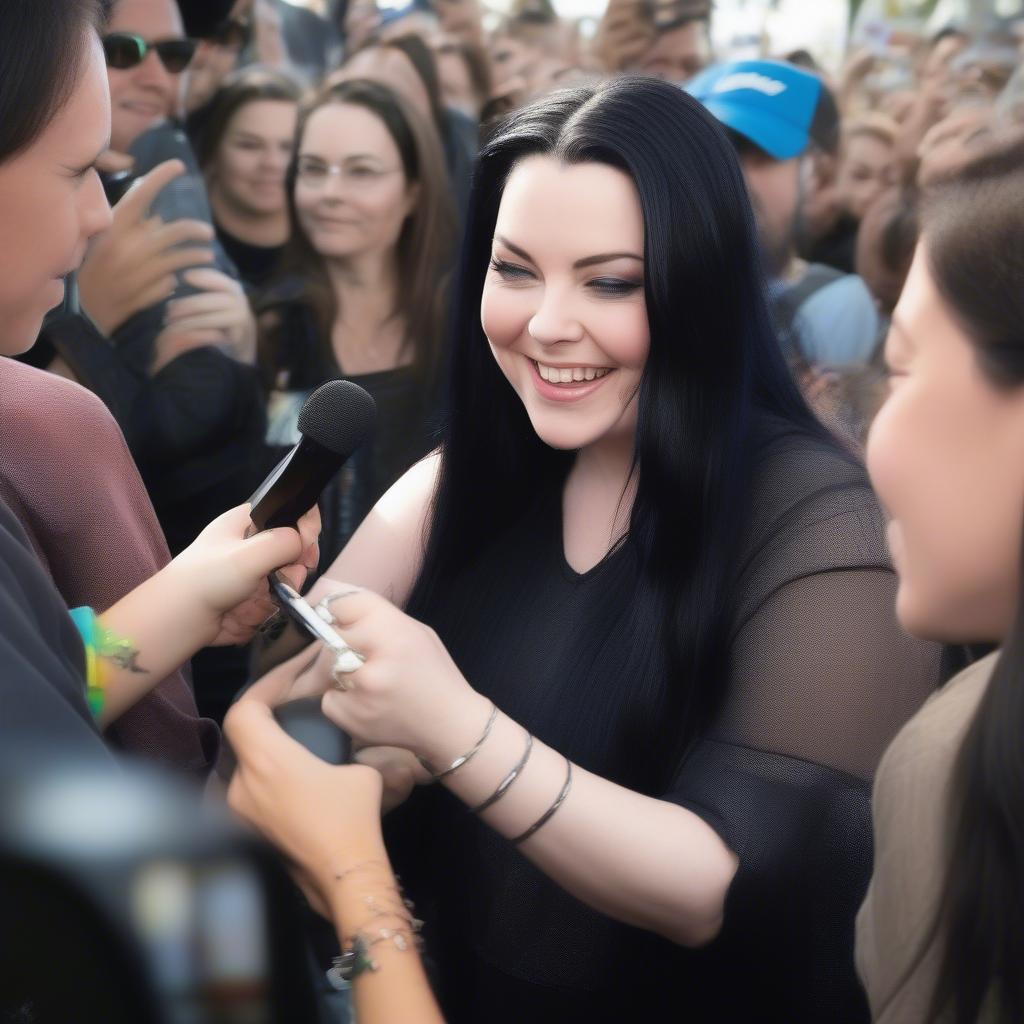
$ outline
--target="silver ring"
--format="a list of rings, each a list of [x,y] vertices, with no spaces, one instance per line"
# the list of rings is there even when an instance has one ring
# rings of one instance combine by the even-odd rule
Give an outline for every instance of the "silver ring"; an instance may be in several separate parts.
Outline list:
[[[342,692],[351,692],[354,688],[354,682],[345,674],[339,671],[337,664],[331,671],[331,677],[334,683],[335,688]]]
[[[329,625],[334,625],[337,621],[331,611],[330,606],[331,602],[339,598],[349,596],[359,591],[356,590],[350,590],[346,591],[338,591],[327,595],[318,602],[314,609],[321,619]]]
[[[349,646],[334,648],[335,654],[335,661],[330,673],[336,687],[343,692],[351,691],[354,687],[353,681],[349,678],[350,674],[358,670],[365,662],[365,657]]]

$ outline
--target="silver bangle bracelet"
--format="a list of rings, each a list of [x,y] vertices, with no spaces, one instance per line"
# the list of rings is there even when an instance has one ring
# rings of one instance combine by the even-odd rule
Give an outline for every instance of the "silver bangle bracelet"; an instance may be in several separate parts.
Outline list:
[[[498,708],[492,703],[491,711],[484,730],[479,740],[468,752],[458,757],[446,768],[439,772],[435,772],[432,766],[422,757],[417,758],[423,766],[431,775],[434,782],[441,780],[460,768],[473,758],[490,735],[498,714]]]
[[[532,836],[549,821],[565,800],[571,788],[572,780],[572,763],[566,758],[567,769],[566,780],[560,792],[553,803],[537,821],[524,832],[510,840],[514,844],[520,844]]]
[[[515,766],[501,781],[492,795],[475,807],[471,808],[470,813],[478,814],[496,803],[507,791],[519,776],[528,761],[531,754],[534,740],[532,734],[527,733],[527,741],[525,751],[519,762]]]

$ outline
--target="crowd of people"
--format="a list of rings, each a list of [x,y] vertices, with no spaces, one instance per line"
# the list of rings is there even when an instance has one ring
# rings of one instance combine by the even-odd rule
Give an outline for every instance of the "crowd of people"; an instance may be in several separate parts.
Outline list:
[[[283,851],[305,896],[336,930],[323,962],[353,1002],[324,993],[324,1013],[361,1023],[602,1021],[999,1022],[1024,1021],[1024,229],[1024,17],[925,34],[897,28],[829,73],[806,50],[741,60],[714,51],[708,0],[610,0],[595,33],[558,16],[548,0],[517,0],[498,22],[475,0],[381,8],[362,0],[312,10],[270,0],[3,0],[0,9],[0,519],[0,734],[102,764],[129,754],[195,780]],[[376,427],[296,526],[253,533],[247,500],[300,435],[300,409],[317,387],[337,378],[357,382],[377,403]],[[309,694],[356,745],[354,764],[328,766],[280,730],[273,709]],[[279,568],[360,655],[355,671],[289,626],[268,597],[266,575]],[[32,1022],[32,992],[7,1005],[0,1012]]]

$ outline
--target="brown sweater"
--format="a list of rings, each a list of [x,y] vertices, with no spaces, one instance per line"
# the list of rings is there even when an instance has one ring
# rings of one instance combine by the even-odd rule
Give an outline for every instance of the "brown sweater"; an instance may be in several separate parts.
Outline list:
[[[151,504],[118,426],[102,402],[92,393],[64,379],[5,358],[0,358],[0,497],[21,522],[38,557],[69,607],[88,605],[101,612],[167,564],[169,553]],[[213,722],[199,718],[190,688],[181,670],[159,684],[109,728],[106,738],[119,748],[191,774],[206,775],[216,756],[219,732]]]
[[[908,975],[907,970],[918,956],[920,943],[932,924],[944,879],[948,797],[954,763],[999,656],[997,651],[964,670],[929,699],[897,735],[880,763],[875,782],[873,799],[875,846],[873,877],[856,922],[856,957],[858,971],[867,991],[875,1024],[912,1024],[926,1020],[937,977],[941,948],[934,940]],[[984,1010],[978,1024],[990,1018]]]

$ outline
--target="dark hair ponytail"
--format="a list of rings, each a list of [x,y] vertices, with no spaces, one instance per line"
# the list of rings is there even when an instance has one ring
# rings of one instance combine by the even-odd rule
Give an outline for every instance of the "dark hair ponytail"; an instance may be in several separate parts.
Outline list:
[[[942,961],[930,1017],[951,1013],[956,1024],[974,1024],[983,1009],[993,1020],[1006,1023],[1024,1021],[1024,564],[1015,620],[957,759],[951,791],[947,876],[937,923],[941,927]],[[938,289],[976,346],[979,365],[992,383],[999,388],[1024,388],[1024,139],[1018,139],[971,161],[926,196],[922,217],[926,256]]]
[[[0,164],[18,155],[34,142],[69,100],[80,75],[85,49],[85,33],[100,24],[101,9],[97,0],[4,0],[0,5]]]

